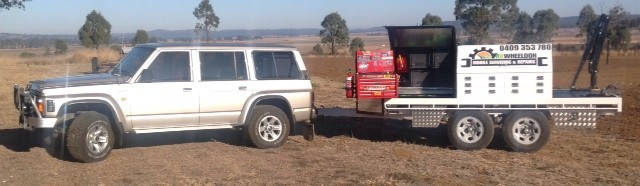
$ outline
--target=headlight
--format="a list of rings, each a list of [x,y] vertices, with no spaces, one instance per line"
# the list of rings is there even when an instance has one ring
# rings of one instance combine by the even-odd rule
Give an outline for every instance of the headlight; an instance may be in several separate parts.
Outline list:
[[[47,112],[55,112],[55,104],[53,100],[47,100],[46,103],[46,108]]]

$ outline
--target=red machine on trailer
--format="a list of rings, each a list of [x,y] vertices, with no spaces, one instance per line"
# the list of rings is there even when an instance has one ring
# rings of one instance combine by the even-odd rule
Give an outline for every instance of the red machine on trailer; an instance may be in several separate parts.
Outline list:
[[[357,98],[357,101],[356,110],[360,112],[367,112],[368,108],[381,106],[385,99],[398,97],[399,76],[396,72],[396,65],[394,59],[394,54],[392,50],[376,50],[372,51],[356,51],[356,71],[355,75],[348,72],[345,86],[347,97],[352,98]],[[361,107],[363,102],[367,104],[366,108]]]

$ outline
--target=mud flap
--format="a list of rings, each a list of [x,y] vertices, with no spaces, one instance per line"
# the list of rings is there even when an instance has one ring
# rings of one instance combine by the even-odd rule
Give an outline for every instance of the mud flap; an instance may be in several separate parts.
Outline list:
[[[305,124],[303,134],[304,139],[309,141],[313,141],[315,137],[315,133],[314,124]]]

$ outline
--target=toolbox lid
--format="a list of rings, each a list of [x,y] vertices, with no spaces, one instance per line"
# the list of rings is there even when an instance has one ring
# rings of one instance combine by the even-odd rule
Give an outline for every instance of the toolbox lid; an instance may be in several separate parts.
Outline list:
[[[385,26],[388,32],[391,50],[395,50],[397,48],[423,48],[446,49],[454,49],[456,44],[455,31],[455,27],[450,25],[445,25],[443,26]]]

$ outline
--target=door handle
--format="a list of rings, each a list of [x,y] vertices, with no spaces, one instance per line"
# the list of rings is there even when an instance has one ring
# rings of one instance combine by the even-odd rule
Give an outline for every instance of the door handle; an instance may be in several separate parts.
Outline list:
[[[240,86],[239,85],[238,90],[245,91],[247,90],[247,86]]]
[[[191,92],[192,90],[192,88],[183,88],[183,91],[186,92]]]

